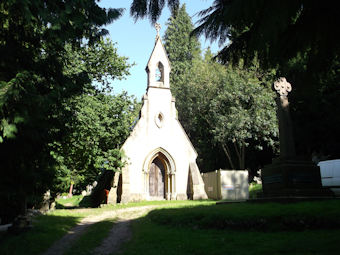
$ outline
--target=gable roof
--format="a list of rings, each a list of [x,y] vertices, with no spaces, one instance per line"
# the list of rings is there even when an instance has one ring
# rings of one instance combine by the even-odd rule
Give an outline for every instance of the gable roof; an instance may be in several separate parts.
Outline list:
[[[157,35],[156,38],[155,43],[153,49],[146,66],[145,70],[148,70],[148,67],[151,60],[155,51],[157,45],[160,44],[166,57],[170,70],[171,68],[171,64],[166,51],[164,46],[161,40],[160,36]]]

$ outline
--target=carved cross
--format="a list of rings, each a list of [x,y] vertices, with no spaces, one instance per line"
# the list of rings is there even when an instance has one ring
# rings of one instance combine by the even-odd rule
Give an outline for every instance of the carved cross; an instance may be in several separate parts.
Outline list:
[[[155,26],[157,32],[157,36],[159,36],[159,32],[161,28],[161,25],[158,23],[156,23]]]
[[[280,96],[281,97],[287,97],[289,92],[291,92],[292,88],[291,84],[288,82],[287,81],[284,77],[280,77],[277,81],[274,82],[274,88],[276,91]]]
[[[274,88],[279,95],[276,99],[278,109],[277,113],[278,113],[279,128],[280,150],[280,159],[293,159],[295,156],[295,145],[293,137],[292,126],[289,109],[288,93],[291,92],[292,88],[291,84],[283,77],[281,77],[276,81],[274,83]]]

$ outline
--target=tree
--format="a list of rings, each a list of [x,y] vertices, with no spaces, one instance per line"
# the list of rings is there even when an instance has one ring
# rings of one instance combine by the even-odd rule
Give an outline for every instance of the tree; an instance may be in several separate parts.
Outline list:
[[[319,62],[318,67],[325,70],[332,64],[334,59],[338,59],[340,46],[334,39],[334,33],[340,25],[340,20],[337,12],[338,4],[333,1],[321,2],[316,0],[276,1],[267,0],[261,1],[215,0],[212,6],[200,12],[201,20],[199,21],[200,25],[195,29],[194,34],[203,34],[212,40],[219,40],[222,45],[228,40],[229,42],[219,54],[220,59],[226,62],[232,59],[243,59],[250,63],[256,55],[262,63],[270,64],[275,66],[279,63],[284,63],[301,53],[308,52],[311,66],[315,61]],[[164,6],[164,0],[134,0],[131,6],[130,13],[135,19],[147,17],[154,23],[160,15]],[[178,0],[168,0],[168,7],[178,6]]]
[[[284,1],[233,1],[215,0],[213,6],[201,12],[202,18],[199,25],[194,32],[199,34],[204,33],[206,37],[224,43],[228,40],[231,42],[218,54],[223,61],[242,58],[248,60],[252,60],[256,54],[260,59],[262,63],[269,65],[286,64],[289,60],[294,58],[300,53],[308,52],[309,57],[308,66],[315,64],[315,61],[319,62],[319,68],[328,68],[334,58],[338,58],[339,46],[334,40],[334,32],[340,26],[340,21],[337,12],[338,5],[332,1],[328,1],[327,3],[314,0]]]
[[[339,92],[338,81],[340,77],[339,44],[334,39],[334,35],[340,24],[340,19],[338,13],[338,3],[334,1],[321,2],[316,0],[278,1],[267,0],[261,1],[215,0],[211,7],[200,12],[201,18],[198,26],[192,34],[198,35],[203,34],[211,40],[217,40],[226,46],[218,53],[219,60],[226,64],[233,62],[237,65],[241,58],[249,66],[255,56],[259,59],[262,68],[273,67],[277,70],[278,77],[285,76],[289,82],[293,84],[293,91],[290,100],[296,135],[297,151],[300,155],[310,156],[312,150],[317,150],[335,158],[340,157],[340,151],[337,145],[340,141],[340,137],[336,129],[340,124],[340,118],[336,111],[339,107]],[[161,9],[154,10],[138,8],[143,5],[132,5],[131,13],[135,18],[148,17],[153,23]],[[149,0],[150,5],[156,5],[163,0]]]
[[[250,156],[254,155],[255,148],[262,150],[264,146],[275,150],[276,129],[274,101],[271,101],[273,94],[268,86],[268,82],[269,76],[259,71],[260,67],[254,65],[248,70],[240,66],[233,68],[231,66],[225,67],[209,59],[214,57],[208,49],[203,60],[199,54],[199,43],[197,38],[189,36],[194,28],[184,6],[172,12],[164,38],[164,44],[168,54],[172,69],[170,74],[172,91],[176,98],[176,104],[179,111],[179,118],[191,140],[194,144],[199,153],[198,163],[201,169],[205,171],[224,167],[245,169],[245,148],[249,146]],[[251,110],[259,115],[256,119],[251,118]],[[263,120],[262,126],[266,126],[262,134],[258,130]],[[253,103],[249,103],[246,98],[252,98]],[[242,86],[249,86],[249,88],[242,88]],[[248,110],[245,105],[250,105]]]
[[[164,7],[166,2],[171,11],[178,9],[179,5],[179,0],[165,0],[167,1],[161,0],[134,0],[131,5],[130,12],[131,16],[133,16],[136,20],[140,18],[142,18],[149,17],[150,21],[154,23],[158,20]]]
[[[19,212],[25,213],[27,198],[34,203],[33,198],[38,197],[50,187],[54,176],[54,161],[50,154],[49,143],[59,139],[63,134],[64,120],[58,118],[65,99],[81,93],[86,84],[91,83],[91,77],[85,72],[80,72],[69,75],[65,71],[67,58],[65,58],[65,45],[69,44],[75,48],[80,47],[81,43],[92,44],[108,31],[101,27],[113,21],[121,15],[122,10],[116,9],[107,10],[99,7],[94,0],[78,1],[37,1],[26,0],[22,1],[1,1],[0,6],[0,56],[0,147],[2,152],[0,158],[3,172],[0,185],[1,217],[7,219]]]
[[[262,150],[265,148],[270,148],[275,151],[277,146],[277,140],[278,132],[274,98],[274,94],[271,90],[270,85],[274,74],[262,72],[255,60],[253,66],[249,69],[245,69],[241,62],[237,67],[230,65],[226,67],[211,60],[211,53],[207,51],[204,61],[196,60],[191,73],[186,78],[185,85],[185,93],[176,98],[181,102],[178,106],[179,112],[179,118],[184,121],[185,127],[193,142],[199,150],[204,150],[211,138],[212,142],[223,150],[226,159],[230,168],[235,169],[245,169],[246,165],[246,154],[254,154],[256,150]],[[202,157],[208,156],[215,157],[209,153]],[[261,164],[258,160],[256,164]],[[210,150],[215,147],[209,147]]]
[[[123,165],[120,148],[130,132],[133,122],[137,117],[139,108],[135,99],[126,95],[125,93],[115,96],[99,93],[94,90],[89,90],[88,92],[73,98],[66,102],[66,106],[69,110],[66,114],[73,117],[66,124],[68,130],[62,140],[54,142],[52,146],[52,153],[58,164],[56,168],[57,172],[56,176],[55,187],[59,192],[68,189],[72,183],[78,186],[78,189],[84,189],[86,185],[93,182],[98,177],[102,170],[119,171]]]
[[[80,94],[64,100],[58,119],[63,120],[65,126],[64,135],[58,140],[54,141],[51,145],[52,150],[51,153],[57,162],[56,171],[56,181],[54,181],[54,191],[63,191],[70,186],[71,183],[83,188],[97,177],[101,169],[108,169],[112,171],[118,171],[122,165],[120,151],[120,146],[125,139],[128,133],[136,114],[136,101],[125,94],[114,96],[106,94],[113,91],[109,84],[109,79],[121,79],[128,75],[128,71],[131,65],[127,63],[127,58],[119,56],[113,43],[108,39],[101,39],[90,45],[81,44],[81,47],[74,48],[69,43],[65,47],[65,75],[72,76],[81,73],[86,73],[89,78],[89,83],[85,84],[86,88],[84,92]]]
[[[190,70],[194,58],[200,57],[200,43],[196,37],[191,37],[190,34],[194,27],[192,23],[189,15],[187,14],[185,4],[184,4],[178,9],[173,10],[170,18],[169,18],[163,40],[164,42],[164,46],[167,52],[171,65],[170,81],[172,88],[179,89],[179,85],[184,74]]]
[[[201,12],[202,18],[199,26],[195,29],[194,34],[204,34],[208,38],[224,43],[227,39],[231,42],[217,55],[224,63],[242,58],[249,62],[254,56],[258,56],[263,67],[276,67],[279,75],[284,76],[293,84],[293,91],[290,98],[292,114],[295,126],[295,134],[298,154],[310,158],[313,150],[335,158],[339,157],[340,151],[337,145],[340,140],[338,133],[334,128],[340,125],[339,113],[333,112],[340,107],[336,98],[339,94],[339,87],[337,81],[340,77],[340,46],[334,39],[334,33],[340,25],[340,19],[337,12],[338,4],[333,1],[322,2],[318,1],[307,1],[303,0],[295,1],[225,1],[219,0],[210,8]]]
[[[88,82],[84,84],[86,88],[92,89],[95,84],[96,86],[96,90],[108,93],[113,91],[111,85],[116,79],[120,80],[125,78],[129,74],[129,70],[132,65],[128,63],[128,58],[123,56],[119,56],[115,47],[115,44],[108,38],[100,38],[100,39],[90,44],[85,43],[81,43],[79,47],[75,47],[70,44],[65,44],[65,51],[63,57],[65,66],[63,71],[65,76],[72,77],[81,74],[86,74],[88,77]]]

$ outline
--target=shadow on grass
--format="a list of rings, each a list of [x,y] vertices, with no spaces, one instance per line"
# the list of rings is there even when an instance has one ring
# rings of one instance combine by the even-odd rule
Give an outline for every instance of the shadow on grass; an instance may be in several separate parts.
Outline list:
[[[332,200],[330,201],[320,201],[285,204],[272,203],[260,204],[245,203],[177,208],[164,208],[151,211],[144,217],[133,222],[133,239],[125,247],[123,255],[135,254],[159,254],[159,250],[164,254],[205,254],[308,254],[337,254],[340,240],[340,228],[330,225],[335,222],[339,225],[340,207],[340,201]],[[318,219],[324,221],[325,225],[305,225],[289,228],[280,222],[285,219],[295,219],[291,226],[309,219],[308,224],[312,224],[312,219]],[[268,226],[263,225],[248,227],[251,222],[259,219],[266,221]]]
[[[40,254],[49,248],[52,244],[63,236],[73,227],[80,221],[80,217],[67,216],[59,215],[43,215],[36,217],[33,221],[33,228],[25,232],[18,234],[11,234],[7,233],[1,236],[0,243],[0,254],[5,255],[9,254],[13,255],[20,254],[24,254],[28,255],[32,254]]]
[[[249,230],[266,232],[269,231],[299,231],[325,229],[323,230],[340,229],[340,200],[327,200],[325,201],[320,201],[293,203],[287,204],[272,203],[256,204],[250,203],[226,204],[187,208],[163,209],[155,210],[149,213],[148,218],[157,224],[177,227],[184,227],[194,229],[207,229],[249,231]]]

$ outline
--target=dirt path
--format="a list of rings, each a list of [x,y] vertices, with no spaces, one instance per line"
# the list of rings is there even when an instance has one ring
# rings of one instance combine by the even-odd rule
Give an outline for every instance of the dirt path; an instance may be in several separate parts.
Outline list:
[[[108,218],[117,218],[117,223],[114,224],[107,237],[103,241],[93,252],[93,254],[101,254],[99,255],[111,254],[118,251],[123,243],[129,240],[132,235],[130,227],[130,224],[133,219],[137,219],[153,209],[157,208],[159,206],[143,206],[139,207],[134,207],[123,209],[118,209],[110,211],[103,212],[102,214],[93,216],[89,216],[83,219],[78,225],[73,228],[63,237],[59,240],[54,243],[43,255],[62,255],[72,244],[77,238],[84,234],[87,228],[91,225],[98,222]]]
[[[97,254],[104,255],[112,254],[120,250],[122,244],[130,240],[132,236],[130,225],[131,221],[140,217],[141,217],[151,210],[156,208],[158,206],[151,206],[147,207],[140,207],[136,210],[126,211],[118,216],[117,223],[114,225],[109,234],[103,241],[100,246],[93,250],[93,254]]]

